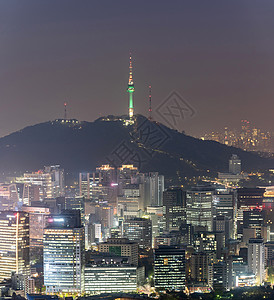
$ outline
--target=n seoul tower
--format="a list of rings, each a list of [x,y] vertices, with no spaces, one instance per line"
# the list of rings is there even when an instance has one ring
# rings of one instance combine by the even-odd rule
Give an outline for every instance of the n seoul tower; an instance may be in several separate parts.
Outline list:
[[[135,90],[133,81],[132,66],[132,62],[131,53],[130,55],[129,73],[129,78],[127,91],[129,94],[129,118],[131,119],[133,117],[134,113],[133,98],[133,94]]]

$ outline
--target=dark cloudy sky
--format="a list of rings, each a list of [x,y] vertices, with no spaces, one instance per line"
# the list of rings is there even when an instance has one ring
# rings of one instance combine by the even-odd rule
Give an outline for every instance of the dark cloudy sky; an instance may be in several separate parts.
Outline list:
[[[135,107],[138,113],[147,114],[148,85],[152,84],[154,108],[160,105],[173,90],[179,92],[195,110],[194,116],[185,119],[183,126],[187,133],[196,134],[211,130],[219,130],[225,126],[238,127],[241,118],[248,119],[262,129],[272,131],[274,120],[274,1],[270,0],[182,1],[141,0],[135,1],[43,0],[0,0],[0,136],[33,124],[62,117],[64,100],[68,102],[68,115],[72,118],[91,121],[102,115],[127,113],[128,97],[126,91],[128,75],[128,54],[132,51],[134,63]]]

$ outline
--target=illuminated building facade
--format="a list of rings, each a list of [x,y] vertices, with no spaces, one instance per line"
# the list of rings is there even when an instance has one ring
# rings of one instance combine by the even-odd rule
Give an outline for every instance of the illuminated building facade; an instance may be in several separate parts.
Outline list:
[[[199,252],[212,252],[216,253],[217,249],[217,242],[216,233],[212,232],[198,232],[194,234],[194,248]]]
[[[85,197],[85,199],[91,199],[96,202],[100,201],[105,200],[112,202],[116,200],[115,196],[117,195],[117,170],[109,165],[103,165],[97,168],[95,172],[87,172],[79,173],[79,193],[81,197]]]
[[[130,292],[136,291],[137,285],[137,267],[129,265],[127,259],[123,257],[119,257],[105,253],[97,255],[91,256],[89,261],[85,267],[85,293],[91,294],[98,293]]]
[[[220,192],[216,192],[213,196],[213,207],[214,215],[217,216],[225,216],[232,220],[234,220],[236,215],[235,198],[235,196],[233,192],[226,192],[228,193]]]
[[[45,226],[46,228],[47,220],[48,215],[49,217],[50,212],[49,208],[39,207],[23,206],[21,211],[27,212],[29,215],[29,231],[30,247],[43,247],[43,233]]]
[[[206,227],[208,231],[212,231],[213,208],[213,199],[214,189],[210,187],[202,187],[204,186],[198,187],[193,187],[193,188],[187,192],[187,198],[186,202],[187,206],[187,223],[196,226],[202,226]]]
[[[29,217],[28,213],[23,212],[7,211],[2,211],[0,214],[0,281],[11,278],[11,273],[14,272],[18,274],[26,275],[30,274],[29,247]]]
[[[45,166],[44,173],[47,173],[51,175],[52,187],[52,196],[53,198],[65,196],[65,192],[64,173],[64,169],[60,168],[60,165],[55,165],[51,166]]]
[[[185,290],[185,280],[186,276],[185,263],[185,250],[180,248],[176,246],[159,246],[159,248],[154,250],[154,273],[155,287],[161,291],[172,290]]]
[[[208,278],[209,274],[208,266],[214,262],[214,253],[198,252],[192,254],[190,260],[190,276],[193,281],[198,282],[208,282]]]
[[[141,200],[140,207],[143,211],[144,210],[149,206],[162,206],[163,204],[164,181],[164,175],[161,175],[157,172],[148,172],[150,173],[140,174],[140,194]]]
[[[241,189],[237,189],[237,231],[238,237],[242,237],[243,229],[244,228],[243,213],[245,211],[252,211],[255,209],[261,212],[263,203],[263,198],[265,190],[264,188],[239,188]]]
[[[99,246],[99,252],[114,254],[118,256],[127,257],[129,257],[129,263],[136,266],[138,265],[138,244],[133,242],[131,242],[126,238],[110,238],[106,241],[108,242],[100,243]]]
[[[183,223],[186,223],[186,196],[185,191],[182,190],[182,188],[170,188],[163,192],[163,218],[165,225],[165,229],[168,231],[174,230],[178,230]]]
[[[124,237],[128,238],[131,241],[138,243],[140,248],[151,248],[152,246],[152,225],[151,220],[142,218],[133,218],[131,219],[127,219],[124,223]]]
[[[19,195],[16,186],[16,184],[0,184],[0,198],[4,198],[8,200],[9,200],[10,204],[15,208],[17,205],[19,201]]]
[[[209,276],[209,285],[215,290],[228,290],[229,284],[228,280],[229,280],[228,274],[228,270],[226,262],[218,262],[210,265],[209,266],[209,274],[210,272],[211,276]]]
[[[248,245],[248,269],[251,273],[255,274],[257,283],[259,286],[264,281],[265,277],[265,247],[263,239],[257,238],[255,239],[250,239]]]
[[[81,225],[80,216],[79,212],[75,211],[74,213],[68,212],[53,216],[48,219],[48,225],[44,231],[44,283],[47,293],[51,293],[63,291],[72,292],[81,292],[84,287],[84,246],[85,248],[84,239],[84,229]]]
[[[53,186],[51,176],[52,175],[48,173],[44,173],[44,172],[40,170],[40,171],[32,173],[25,173],[23,177],[19,178],[17,178],[17,182],[25,184],[24,189],[23,196],[23,200],[24,204],[29,205],[31,204],[30,193],[28,187],[31,186],[36,186],[39,194],[39,201],[43,201],[45,197],[46,198],[52,198],[53,196]]]

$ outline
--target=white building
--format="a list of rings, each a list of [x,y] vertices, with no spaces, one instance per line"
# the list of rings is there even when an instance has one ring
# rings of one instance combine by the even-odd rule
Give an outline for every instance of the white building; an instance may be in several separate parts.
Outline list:
[[[261,285],[265,278],[265,247],[263,241],[263,239],[259,238],[255,238],[257,239],[250,239],[248,245],[248,268],[249,272],[255,274],[257,283],[257,285]]]

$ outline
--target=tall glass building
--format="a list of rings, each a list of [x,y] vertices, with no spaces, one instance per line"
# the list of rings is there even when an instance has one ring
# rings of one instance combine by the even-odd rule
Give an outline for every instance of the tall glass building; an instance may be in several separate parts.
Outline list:
[[[185,270],[185,250],[177,246],[161,246],[157,249],[155,249],[154,256],[154,272],[155,288],[157,288],[161,291],[170,290],[184,290],[185,288],[186,271]]]
[[[48,219],[48,225],[44,231],[44,283],[47,293],[64,292],[79,292],[83,291],[84,285],[84,229],[81,225],[80,215],[80,211],[67,211],[59,215],[54,215]]]
[[[24,212],[8,211],[2,211],[0,214],[0,281],[11,278],[11,273],[14,272],[18,274],[28,275],[30,274],[29,251],[29,217],[28,213]]]
[[[213,202],[214,188],[205,186],[197,186],[188,191],[187,192],[187,202],[186,200],[187,208],[187,223],[196,226],[202,226],[206,227],[208,231],[212,231],[213,208]]]

